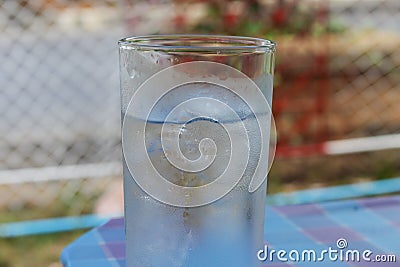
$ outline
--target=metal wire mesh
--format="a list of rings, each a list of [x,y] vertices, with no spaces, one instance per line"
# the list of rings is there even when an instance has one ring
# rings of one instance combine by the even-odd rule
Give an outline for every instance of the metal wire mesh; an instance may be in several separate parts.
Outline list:
[[[397,22],[400,11],[400,2],[391,0],[377,1],[328,1],[328,26],[333,30],[329,35],[303,36],[279,43],[284,47],[285,53],[282,57],[282,73],[277,72],[278,84],[275,88],[275,92],[281,88],[283,92],[275,96],[288,105],[276,117],[278,132],[281,136],[281,144],[285,146],[298,146],[318,143],[323,145],[324,141],[400,133],[400,117],[398,101],[400,97],[399,85],[400,79],[400,63],[398,55],[400,47],[400,28]],[[314,183],[316,187],[361,180],[388,178],[400,175],[400,167],[398,159],[399,149],[382,151],[336,156],[329,155],[323,156],[319,155],[305,158],[281,158],[275,161],[269,181],[280,180],[279,190],[293,190],[293,186],[302,188]],[[292,94],[296,87],[302,87],[297,94]],[[393,140],[391,145],[398,148],[398,141]],[[312,146],[321,153],[322,146]],[[328,61],[321,64],[325,55]],[[295,69],[292,73],[287,69]]]
[[[399,86],[400,78],[400,59],[398,55],[400,47],[400,27],[398,21],[398,17],[400,13],[400,1],[338,1],[331,4],[332,19],[345,25],[349,25],[349,30],[342,37],[331,40],[330,49],[332,55],[330,59],[332,99],[330,99],[329,116],[328,122],[332,138],[346,138],[397,133],[400,129],[400,117],[398,101],[400,96]]]
[[[335,139],[395,133],[400,131],[399,89],[400,79],[400,30],[398,20],[400,2],[396,0],[372,1],[315,1],[185,1],[168,1],[88,0],[83,1],[49,0],[37,0],[21,1],[8,0],[0,2],[0,115],[0,209],[11,210],[26,207],[45,207],[49,212],[34,213],[31,217],[52,216],[92,212],[97,198],[120,176],[119,99],[117,40],[123,36],[144,33],[202,31],[233,34],[243,31],[249,35],[258,35],[257,30],[264,28],[257,21],[235,28],[237,18],[256,6],[268,13],[258,12],[260,16],[272,16],[273,20],[261,20],[270,28],[278,27],[274,19],[281,23],[285,8],[299,7],[289,30],[302,29],[301,23],[308,23],[313,30],[297,35],[291,32],[282,37],[277,33],[272,37],[278,41],[278,60],[288,56],[288,62],[278,61],[275,92],[290,90],[291,85],[306,77],[303,89],[296,98],[286,98],[290,106],[300,107],[292,110],[288,108],[276,116],[279,134],[287,144],[298,145]],[[299,45],[300,41],[305,46],[312,44],[314,60],[324,60],[316,65],[303,64],[309,56]],[[316,23],[300,20],[298,14],[317,14],[327,18]],[[356,160],[360,170],[370,163],[372,158],[365,155]],[[277,170],[283,180],[290,180],[297,175]],[[285,77],[285,71],[297,61],[302,68],[293,68],[294,72]],[[222,11],[221,17],[209,17],[217,9]],[[330,28],[332,34],[320,34],[322,28]],[[285,170],[285,160],[278,159],[278,164]],[[310,69],[317,71],[307,76],[301,76]],[[327,72],[323,75],[319,64],[324,64]],[[212,21],[214,28],[205,23]],[[299,127],[293,127],[302,119]],[[321,96],[321,87],[326,91]],[[337,170],[343,169],[339,163]],[[12,217],[4,220],[16,220]]]
[[[118,141],[118,71],[116,41],[122,34],[121,22],[117,23],[118,15],[115,7],[104,7],[100,1],[96,1],[96,7],[107,9],[106,11],[91,9],[85,11],[73,4],[63,7],[49,4],[45,1],[29,1],[24,4],[14,1],[4,1],[1,6],[1,15],[6,18],[3,28],[1,51],[2,95],[0,109],[2,116],[1,130],[2,145],[0,161],[0,168],[38,167],[65,164],[106,161],[115,158],[114,148]],[[115,23],[103,22],[102,12],[114,12]],[[90,22],[90,16],[96,17]],[[79,18],[87,18],[86,22]],[[86,15],[80,14],[86,11]]]
[[[86,178],[115,176],[120,173],[118,163],[111,169],[109,164],[120,159],[119,142],[119,111],[118,58],[116,41],[123,36],[124,28],[118,1],[1,1],[0,6],[0,30],[2,34],[0,41],[0,84],[1,88],[0,109],[1,118],[0,129],[0,169],[9,171],[1,173],[1,207],[42,206],[51,205],[56,198],[60,201],[68,199],[75,213],[80,213],[79,207],[83,204],[70,201],[83,192],[90,198],[100,194],[110,181],[106,179],[99,179],[95,182],[87,180],[64,180],[72,178]],[[52,166],[76,166],[68,169],[47,169]],[[29,168],[23,175],[19,169]]]

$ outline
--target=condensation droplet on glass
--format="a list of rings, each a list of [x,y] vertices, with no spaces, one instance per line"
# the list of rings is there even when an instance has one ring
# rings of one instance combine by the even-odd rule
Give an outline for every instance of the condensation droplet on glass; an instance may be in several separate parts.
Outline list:
[[[179,137],[186,131],[186,127],[184,126],[182,126],[179,130]]]
[[[171,58],[173,57],[169,58],[168,59],[168,60],[170,64],[175,64],[173,63],[177,60],[174,60],[177,58]]]
[[[225,72],[223,72],[220,76],[219,74],[219,78],[222,80],[226,80],[228,77],[227,73]]]
[[[134,79],[137,75],[138,74],[136,70],[137,69],[130,69],[128,72],[131,79]]]

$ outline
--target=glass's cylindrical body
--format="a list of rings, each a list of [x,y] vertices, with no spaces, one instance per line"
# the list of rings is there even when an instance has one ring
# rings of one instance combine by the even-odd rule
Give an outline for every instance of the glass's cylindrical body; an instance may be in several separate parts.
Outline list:
[[[256,38],[217,36],[160,35],[127,38],[120,41],[121,104],[126,240],[126,267],[158,267],[187,266],[212,267],[237,266],[241,267],[260,266],[257,257],[257,251],[263,248],[264,217],[268,164],[269,122],[272,93],[275,46],[272,42]]]

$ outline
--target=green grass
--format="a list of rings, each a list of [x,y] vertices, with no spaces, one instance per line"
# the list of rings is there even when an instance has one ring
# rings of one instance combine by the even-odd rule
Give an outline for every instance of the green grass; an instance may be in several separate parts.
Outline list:
[[[88,230],[78,230],[69,232],[28,236],[9,238],[0,238],[0,267],[60,267],[61,265],[59,258],[63,248],[72,242]],[[26,204],[18,209],[0,210],[0,223],[14,222],[55,217],[60,217],[92,213],[93,207],[97,196],[87,196],[77,192],[69,200],[63,199],[56,199],[46,207],[42,207]]]
[[[400,177],[400,155],[397,150],[383,150],[385,151],[335,156],[314,156],[303,158],[279,158],[275,160],[271,169],[268,179],[268,193],[271,194],[284,191],[286,192],[317,187],[326,187],[360,182],[365,181],[385,179],[396,177]]]
[[[61,266],[59,259],[62,249],[85,232],[83,229],[79,231],[76,231],[64,233],[42,235],[0,239],[0,267],[57,267]]]

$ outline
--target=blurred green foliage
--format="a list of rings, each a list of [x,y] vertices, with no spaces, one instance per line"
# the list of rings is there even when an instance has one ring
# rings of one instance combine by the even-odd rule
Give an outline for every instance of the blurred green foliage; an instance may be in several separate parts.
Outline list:
[[[224,1],[212,0],[207,2],[207,14],[206,18],[196,24],[186,28],[182,21],[180,26],[185,28],[186,32],[194,33],[215,34],[221,34],[254,36],[271,39],[278,35],[310,35],[317,36],[328,33],[340,33],[346,29],[338,23],[330,20],[327,3],[321,1],[312,5],[304,1],[288,0],[278,0],[269,2],[257,0],[235,1]],[[178,5],[182,1],[176,1]]]
[[[0,267],[25,267],[29,266],[38,267],[60,267],[59,258],[61,250],[67,245],[76,239],[86,231],[83,230],[64,233],[50,234],[35,236],[30,236],[14,238],[0,239]]]

